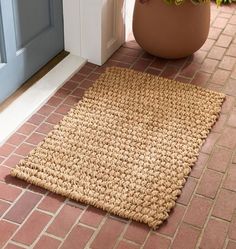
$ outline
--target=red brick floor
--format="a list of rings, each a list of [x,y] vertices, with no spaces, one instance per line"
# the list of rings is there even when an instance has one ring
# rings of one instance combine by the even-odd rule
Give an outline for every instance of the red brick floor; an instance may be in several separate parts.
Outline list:
[[[190,249],[194,248],[209,249],[236,249],[236,10],[236,6],[217,8],[213,4],[212,9],[212,20],[209,38],[205,44],[195,55],[185,59],[171,61],[158,59],[146,53],[133,41],[128,42],[116,52],[104,66],[100,67],[88,63],[70,80],[0,148],[0,248],[13,249],[27,248],[48,249],[78,249],[82,248],[99,249]],[[85,89],[93,84],[93,83],[106,67],[111,65],[130,67],[135,69],[197,85],[226,93],[227,97],[219,119],[201,150],[199,158],[191,173],[180,197],[168,220],[156,231],[150,230],[147,226],[119,218],[92,207],[74,202],[8,176],[11,168],[44,138],[53,127],[68,111],[72,105],[80,100]]]

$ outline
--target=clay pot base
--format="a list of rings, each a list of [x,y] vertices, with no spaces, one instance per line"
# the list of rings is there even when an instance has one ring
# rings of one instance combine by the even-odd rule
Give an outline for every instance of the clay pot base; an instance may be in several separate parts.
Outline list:
[[[184,4],[178,6],[166,4],[163,0],[150,0],[142,3],[138,0],[136,0],[133,18],[133,31],[135,39],[140,46],[149,53],[156,56],[168,59],[176,59],[186,57],[192,54],[202,47],[208,36],[210,24],[210,2],[196,5],[187,0]]]

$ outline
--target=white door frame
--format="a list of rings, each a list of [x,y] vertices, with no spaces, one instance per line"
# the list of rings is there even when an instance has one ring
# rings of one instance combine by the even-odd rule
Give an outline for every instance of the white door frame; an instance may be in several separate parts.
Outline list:
[[[126,0],[67,0],[63,0],[64,14],[64,24],[65,46],[65,50],[69,51],[72,54],[88,59],[88,61],[101,66],[125,41],[125,18],[127,13],[126,6],[130,7],[130,3],[126,5]],[[127,0],[128,1],[134,2],[134,0]],[[129,20],[130,18],[130,11],[129,13]]]

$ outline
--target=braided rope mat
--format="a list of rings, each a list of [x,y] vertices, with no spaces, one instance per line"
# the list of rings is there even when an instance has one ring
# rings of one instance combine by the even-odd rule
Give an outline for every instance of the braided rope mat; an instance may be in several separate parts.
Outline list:
[[[148,224],[151,228],[155,228],[165,220],[179,195],[189,173],[198,156],[200,148],[218,117],[225,95],[192,85],[178,82],[131,70],[113,67],[108,69],[85,94],[83,100],[70,110],[68,114],[30,154],[13,169],[12,175],[44,188],[72,199],[86,203],[120,216]]]

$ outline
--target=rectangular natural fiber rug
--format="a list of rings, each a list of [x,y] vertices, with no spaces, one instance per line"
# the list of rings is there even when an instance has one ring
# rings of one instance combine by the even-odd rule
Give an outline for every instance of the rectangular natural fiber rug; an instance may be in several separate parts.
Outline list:
[[[148,224],[151,228],[155,228],[165,220],[179,195],[188,175],[197,159],[200,148],[218,117],[225,95],[189,84],[182,83],[127,69],[113,67],[108,69],[85,94],[83,98],[68,114],[31,153],[12,170],[12,175],[44,188],[72,199],[86,203],[120,216]]]

